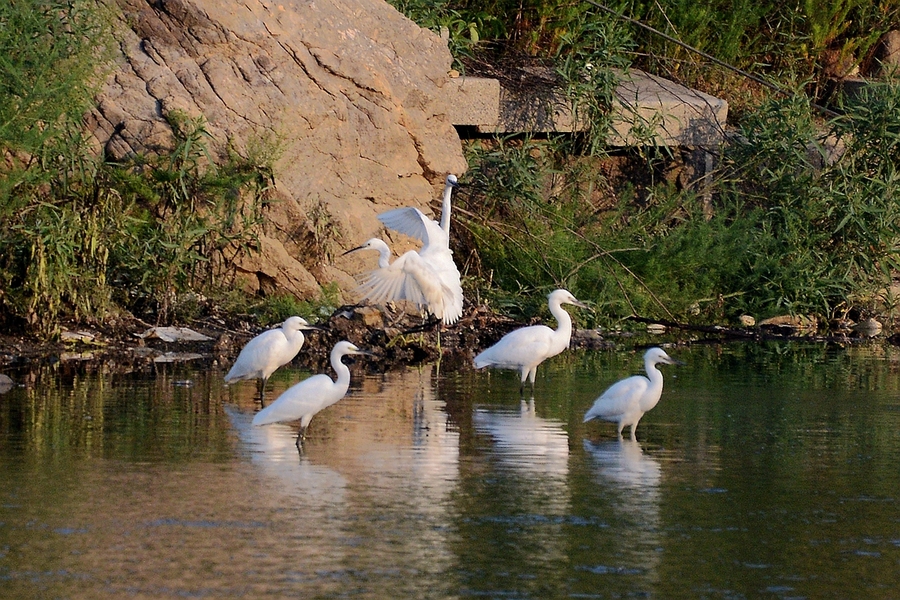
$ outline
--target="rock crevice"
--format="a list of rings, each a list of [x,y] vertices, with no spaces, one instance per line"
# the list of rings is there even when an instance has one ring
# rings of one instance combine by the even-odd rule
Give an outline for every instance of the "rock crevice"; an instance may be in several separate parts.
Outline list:
[[[430,201],[437,198],[446,172],[462,173],[466,166],[458,136],[447,115],[443,96],[452,60],[444,42],[436,35],[415,25],[382,0],[333,0],[270,2],[263,0],[116,0],[122,16],[118,33],[122,55],[85,123],[98,144],[113,161],[170,147],[173,137],[166,117],[175,111],[205,119],[213,156],[223,160],[231,150],[247,157],[260,140],[278,140],[279,158],[274,166],[277,201],[267,208],[268,225],[257,254],[234,259],[246,290],[268,293],[291,293],[303,298],[318,294],[318,286],[336,280],[344,289],[354,284],[351,275],[370,268],[368,257],[337,258],[336,264],[303,256],[309,245],[290,232],[312,229],[311,210],[333,221],[331,229],[338,237],[328,243],[346,249],[380,233],[377,213],[398,205],[416,205],[427,211]]]

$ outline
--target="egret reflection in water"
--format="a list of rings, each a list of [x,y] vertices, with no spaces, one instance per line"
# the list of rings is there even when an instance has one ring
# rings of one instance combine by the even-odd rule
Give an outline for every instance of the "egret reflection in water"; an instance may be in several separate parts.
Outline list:
[[[569,454],[568,437],[562,426],[562,422],[537,416],[533,397],[528,400],[522,400],[518,411],[501,410],[481,408],[475,409],[473,419],[476,431],[488,435],[493,439],[497,453],[504,463],[525,474],[564,479],[568,473]]]
[[[257,427],[252,425],[253,414],[226,404],[223,409],[239,439],[242,446],[249,455],[251,463],[260,469],[264,474],[277,480],[277,484],[274,488],[290,495],[303,495],[305,503],[333,506],[343,503],[346,494],[347,480],[338,472],[328,467],[315,463],[306,456],[298,456],[296,445],[296,431],[288,424],[276,424],[266,427]]]
[[[317,434],[308,439],[300,456],[294,444],[296,434],[293,425],[272,424],[265,427],[250,427],[251,414],[226,405],[226,410],[253,466],[266,475],[274,476],[266,487],[274,498],[289,492],[304,509],[298,515],[308,527],[316,528],[316,535],[337,539],[356,536],[370,537],[382,519],[430,523],[411,537],[405,530],[379,532],[380,545],[370,547],[356,561],[364,563],[370,558],[390,554],[414,562],[421,561],[437,571],[452,566],[453,552],[448,537],[453,527],[447,507],[459,485],[459,436],[436,393],[432,365],[421,368],[355,378],[351,396],[321,414]],[[307,511],[308,502],[317,508]]]
[[[442,500],[455,486],[459,477],[459,430],[450,423],[449,416],[445,409],[445,402],[436,397],[433,385],[432,364],[419,369],[419,385],[414,397],[413,414],[413,467],[423,484],[440,497],[433,500]]]
[[[639,442],[629,439],[620,438],[616,440],[597,443],[593,443],[588,440],[583,440],[583,446],[585,450],[592,458],[598,469],[597,472],[605,479],[623,486],[637,490],[654,491],[659,487],[661,476],[661,466],[657,460],[645,454]]]
[[[607,513],[611,526],[625,534],[616,538],[623,545],[617,554],[631,557],[630,564],[640,565],[640,575],[648,589],[657,582],[661,557],[658,551],[662,543],[659,533],[662,521],[660,515],[662,468],[660,462],[644,453],[640,444],[635,440],[619,438],[615,440],[596,443],[584,439],[583,446],[595,467],[598,485],[604,486],[604,496],[610,503]]]

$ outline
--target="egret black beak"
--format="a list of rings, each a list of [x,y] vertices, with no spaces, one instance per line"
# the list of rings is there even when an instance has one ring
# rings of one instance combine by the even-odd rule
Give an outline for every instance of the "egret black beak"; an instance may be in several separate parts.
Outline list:
[[[341,255],[344,256],[351,253],[365,248],[365,246],[359,246],[346,251]]]

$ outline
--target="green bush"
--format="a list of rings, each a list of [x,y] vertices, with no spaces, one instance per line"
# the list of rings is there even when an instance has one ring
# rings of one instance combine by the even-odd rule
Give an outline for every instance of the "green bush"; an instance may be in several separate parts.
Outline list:
[[[116,204],[123,226],[111,238],[110,265],[117,303],[156,321],[169,322],[176,316],[172,311],[178,294],[198,290],[213,292],[227,284],[222,278],[229,258],[241,251],[251,251],[257,244],[256,233],[262,221],[261,209],[270,185],[271,169],[233,155],[225,164],[215,166],[206,154],[206,130],[203,118],[190,119],[177,113],[169,116],[176,142],[171,152],[159,156],[135,157],[130,163],[104,164],[96,192]]]
[[[77,313],[104,310],[110,301],[104,273],[109,254],[102,241],[110,216],[78,198],[80,181],[92,178],[96,165],[85,157],[80,131],[82,113],[90,106],[96,85],[102,78],[111,47],[108,16],[101,5],[91,0],[33,2],[28,0],[10,0],[0,5],[0,192],[0,320],[23,319],[37,326],[41,320],[53,321],[65,297]]]
[[[0,320],[9,326],[23,323],[47,335],[54,332],[60,320],[102,321],[126,309],[155,322],[170,322],[179,310],[197,311],[196,302],[178,302],[196,291],[211,293],[228,285],[224,271],[231,255],[254,247],[256,231],[271,178],[270,161],[234,156],[225,164],[215,167],[206,152],[208,137],[203,119],[177,114],[167,115],[174,135],[172,152],[135,157],[124,163],[105,162],[91,152],[80,134],[83,113],[92,105],[96,85],[104,79],[113,48],[110,16],[102,3],[88,0],[38,2],[10,0],[0,6],[0,209]]]
[[[728,147],[715,185],[712,215],[692,192],[658,179],[634,197],[621,193],[608,201],[597,201],[595,191],[609,186],[592,158],[573,158],[552,141],[506,139],[473,144],[469,150],[471,196],[463,200],[467,218],[460,217],[475,241],[481,271],[473,274],[510,294],[565,287],[596,304],[598,322],[609,325],[630,315],[686,321],[730,320],[745,311],[762,318],[781,313],[811,313],[826,318],[854,307],[862,312],[884,312],[894,308],[882,298],[900,267],[897,258],[900,228],[900,86],[872,85],[855,101],[844,106],[844,115],[818,125],[809,101],[799,98],[768,101],[746,119]],[[653,170],[658,157],[646,163],[648,172]],[[825,152],[836,144],[839,152]]]

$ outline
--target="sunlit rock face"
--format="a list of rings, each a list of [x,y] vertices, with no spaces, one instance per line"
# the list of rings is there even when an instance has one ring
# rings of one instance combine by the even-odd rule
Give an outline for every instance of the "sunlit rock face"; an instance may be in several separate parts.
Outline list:
[[[172,134],[166,117],[176,111],[207,120],[212,156],[219,161],[232,151],[248,158],[276,150],[275,201],[268,208],[263,253],[236,258],[247,289],[293,293],[302,297],[318,292],[318,285],[336,280],[345,290],[354,284],[350,276],[369,266],[364,256],[340,257],[340,251],[379,233],[378,213],[395,206],[413,205],[425,208],[438,197],[446,173],[462,173],[466,167],[457,133],[445,114],[444,87],[448,85],[451,57],[440,37],[415,25],[382,0],[258,1],[254,0],[116,0],[122,12],[118,36],[122,53],[85,122],[89,132],[112,160],[171,146]],[[324,230],[329,239],[317,239],[312,257],[309,242]]]

